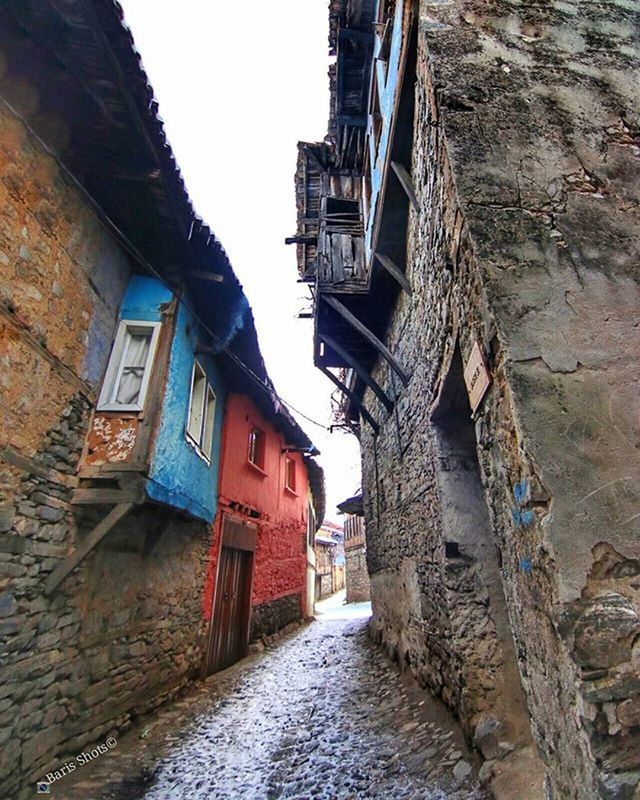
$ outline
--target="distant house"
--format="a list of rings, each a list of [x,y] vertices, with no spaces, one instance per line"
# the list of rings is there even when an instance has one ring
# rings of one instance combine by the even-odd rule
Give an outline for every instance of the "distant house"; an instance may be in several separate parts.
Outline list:
[[[164,701],[210,667],[212,644],[224,622],[211,605],[226,589],[214,593],[216,567],[238,558],[250,561],[255,634],[306,614],[308,532],[322,520],[322,470],[307,458],[312,443],[281,405],[265,370],[249,305],[227,256],[213,232],[196,216],[166,138],[152,91],[117,3],[107,0],[54,4],[38,0],[19,0],[0,7],[0,202],[0,631],[3,734],[0,756],[0,797],[13,797],[60,762],[60,755],[74,753]],[[265,465],[259,464],[260,443],[243,414],[265,433]],[[253,544],[245,534],[256,525]],[[309,492],[308,471],[316,476]]]
[[[370,597],[370,580],[366,560],[366,541],[363,502],[362,494],[360,493],[338,504],[338,509],[345,514],[344,531],[346,603],[368,601]]]
[[[268,400],[259,403],[261,396],[252,389],[250,394],[231,394],[227,399],[222,450],[219,505],[211,551],[211,577],[217,575],[205,599],[207,616],[212,615],[207,664],[207,672],[224,668],[245,654],[248,641],[270,634],[307,614],[307,542],[310,529],[315,533],[316,519],[309,497],[319,506],[324,503],[323,474],[310,492],[308,471],[319,468],[306,455],[312,448],[311,442],[293,420],[282,410],[276,410]]]
[[[331,522],[324,522],[318,530],[315,537],[316,577],[316,589],[315,596],[316,600],[320,600],[343,589],[345,585],[345,566],[344,533],[341,526]]]

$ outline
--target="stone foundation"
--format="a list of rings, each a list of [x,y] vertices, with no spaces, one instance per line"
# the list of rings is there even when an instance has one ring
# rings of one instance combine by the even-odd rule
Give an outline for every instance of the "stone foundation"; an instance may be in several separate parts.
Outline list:
[[[250,628],[250,641],[274,634],[290,623],[298,622],[302,617],[302,600],[300,594],[291,594],[259,605],[252,608]]]

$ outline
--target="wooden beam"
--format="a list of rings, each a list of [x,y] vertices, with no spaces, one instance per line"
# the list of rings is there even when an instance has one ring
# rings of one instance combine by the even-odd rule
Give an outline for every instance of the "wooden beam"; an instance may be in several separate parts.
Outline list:
[[[316,244],[318,239],[317,233],[301,233],[294,236],[285,238],[285,244]]]
[[[82,505],[101,504],[105,505],[126,503],[139,504],[145,501],[146,495],[142,486],[136,486],[133,488],[81,488],[75,489],[72,495],[71,502],[74,505]]]
[[[327,377],[353,402],[358,406],[359,412],[376,434],[379,432],[379,425],[371,415],[364,405],[362,400],[355,395],[339,378],[329,371],[329,369],[323,366],[319,366],[320,371]]]
[[[355,371],[365,384],[369,386],[388,411],[393,410],[393,402],[379,385],[370,375],[364,367],[352,356],[348,353],[331,337],[325,334],[320,334],[319,337],[323,342],[336,352],[337,355],[351,368]]]
[[[420,209],[418,201],[415,194],[411,177],[406,168],[400,163],[395,161],[391,161],[391,166],[401,185],[408,197],[415,211],[419,211]]]
[[[409,377],[400,364],[387,347],[359,320],[338,300],[333,296],[322,294],[321,296],[324,301],[335,310],[357,331],[378,350],[397,374],[405,386],[409,383]]]
[[[393,262],[391,258],[383,254],[376,252],[374,255],[386,271],[393,276],[402,288],[408,295],[412,295],[412,288],[404,272]]]
[[[189,277],[215,282],[223,282],[225,277],[221,274],[212,272],[208,272],[199,270],[193,270],[189,271]]]
[[[116,524],[128,514],[134,507],[134,503],[122,503],[115,506],[107,515],[88,535],[84,540],[53,572],[46,581],[44,591],[46,595],[50,595],[73,569],[78,566]]]

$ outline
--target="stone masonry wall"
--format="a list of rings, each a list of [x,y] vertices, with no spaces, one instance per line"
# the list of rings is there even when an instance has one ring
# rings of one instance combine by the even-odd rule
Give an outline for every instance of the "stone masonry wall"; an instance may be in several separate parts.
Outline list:
[[[78,462],[113,338],[120,301],[130,275],[129,262],[61,170],[15,115],[0,102],[0,499],[0,796],[16,798],[33,796],[34,783],[90,743],[100,741],[127,725],[130,719],[178,691],[200,667],[203,626],[201,599],[208,555],[207,532],[202,524],[148,508],[133,512],[112,531],[95,551],[49,598],[43,592],[45,579],[109,509],[95,506],[89,513],[69,504]]]
[[[351,541],[348,546],[345,544],[345,567],[346,601],[348,603],[367,602],[370,598],[370,581],[367,569],[366,556],[366,547],[364,543],[354,545]]]
[[[547,770],[546,796],[560,800],[636,797],[640,778],[638,637],[640,633],[638,494],[632,475],[639,472],[638,439],[638,351],[639,129],[631,75],[637,64],[636,9],[626,2],[574,3],[527,7],[506,1],[490,4],[463,2],[421,6],[412,175],[421,213],[411,213],[408,275],[415,293],[398,295],[389,330],[388,346],[412,374],[410,384],[399,394],[396,421],[368,394],[366,403],[383,425],[377,439],[363,427],[363,464],[369,567],[372,574],[373,631],[416,675],[458,710],[486,757],[493,758],[483,735],[495,720],[514,727],[512,741],[526,744],[526,713],[504,714],[504,697],[515,696],[521,680],[534,736]],[[448,459],[443,470],[441,433],[431,420],[431,408],[458,352],[464,364],[477,340],[487,355],[493,384],[473,423],[477,469],[489,517],[489,538],[479,549],[470,541],[448,542],[446,501],[452,494]],[[487,649],[486,670],[465,675],[465,646]],[[376,378],[391,391],[393,378],[378,364]],[[502,685],[495,694],[489,685],[495,676]]]
[[[2,795],[20,798],[33,795],[35,781],[66,762],[88,744],[101,741],[126,728],[131,719],[176,694],[200,669],[204,628],[200,611],[201,589],[207,567],[208,533],[205,524],[167,515],[166,510],[142,508],[125,518],[50,598],[43,594],[43,581],[82,537],[109,509],[100,507],[85,515],[68,505],[69,489],[34,475],[25,475],[21,481],[11,521],[5,519],[0,540],[0,630],[2,634],[2,680],[0,780]],[[60,460],[63,448],[70,452],[66,460],[70,467],[77,458],[86,435],[88,402],[79,398],[66,409],[59,424],[47,435],[40,462],[50,453]]]
[[[279,631],[290,623],[300,621],[302,614],[302,598],[300,593],[296,593],[254,606],[251,611],[250,635],[249,640],[253,641],[263,636],[269,636]]]

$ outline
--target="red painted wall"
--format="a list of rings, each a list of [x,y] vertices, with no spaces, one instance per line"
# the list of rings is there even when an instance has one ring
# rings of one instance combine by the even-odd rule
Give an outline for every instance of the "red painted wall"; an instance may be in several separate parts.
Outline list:
[[[226,402],[220,470],[218,511],[214,523],[211,554],[211,565],[204,594],[204,614],[207,619],[211,616],[217,564],[220,549],[222,517],[225,513],[257,524],[258,530],[253,573],[252,607],[293,593],[299,594],[302,610],[306,586],[306,539],[308,488],[308,476],[301,453],[288,453],[296,462],[296,494],[285,488],[285,454],[281,451],[287,444],[281,434],[265,420],[249,398],[243,395],[229,395]],[[264,470],[260,471],[248,462],[250,428],[255,426],[265,432]],[[259,513],[257,517],[250,515],[249,510]]]

